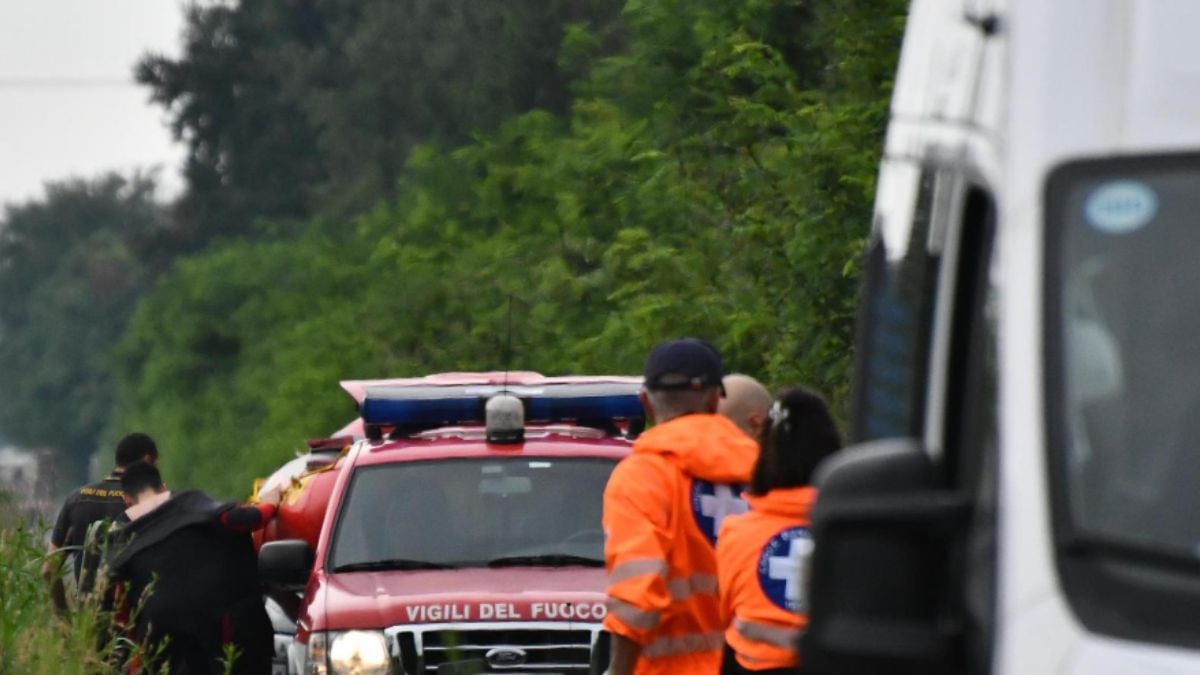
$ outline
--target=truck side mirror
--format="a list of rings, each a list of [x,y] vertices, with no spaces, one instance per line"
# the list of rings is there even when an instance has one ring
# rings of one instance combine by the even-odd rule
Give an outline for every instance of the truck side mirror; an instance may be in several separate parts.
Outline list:
[[[258,554],[258,568],[263,581],[285,587],[305,587],[314,562],[313,551],[306,541],[299,539],[289,539],[265,543]]]
[[[942,488],[933,462],[917,441],[893,440],[858,445],[830,457],[819,469],[815,482],[820,492],[811,518],[815,545],[812,564],[808,629],[801,645],[807,672],[849,675],[952,674],[960,660],[962,630],[955,618],[953,542],[965,529],[970,508],[964,496]]]

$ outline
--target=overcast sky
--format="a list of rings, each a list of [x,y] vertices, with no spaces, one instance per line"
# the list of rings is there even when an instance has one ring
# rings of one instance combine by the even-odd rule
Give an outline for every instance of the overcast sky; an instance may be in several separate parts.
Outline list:
[[[43,182],[73,176],[92,176],[110,169],[125,170],[161,166],[160,178],[169,197],[181,188],[178,168],[184,151],[171,141],[163,110],[148,103],[148,90],[132,83],[132,68],[140,56],[148,51],[177,54],[183,14],[181,0],[0,0],[0,204],[30,199],[41,194]]]

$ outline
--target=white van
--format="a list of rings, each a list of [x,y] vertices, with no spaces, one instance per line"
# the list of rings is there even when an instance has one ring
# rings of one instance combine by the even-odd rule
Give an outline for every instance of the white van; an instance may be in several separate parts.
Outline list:
[[[913,0],[905,37],[882,165],[862,303],[851,436],[860,444],[822,468],[814,528],[817,544],[811,571],[811,622],[804,657],[816,672],[1131,675],[1200,673],[1200,0]]]

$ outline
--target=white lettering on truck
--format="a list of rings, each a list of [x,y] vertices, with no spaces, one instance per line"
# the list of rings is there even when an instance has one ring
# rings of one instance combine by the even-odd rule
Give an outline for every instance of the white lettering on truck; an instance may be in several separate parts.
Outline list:
[[[413,623],[430,622],[471,621],[471,607],[467,605],[446,604],[446,605],[412,606],[406,607],[408,621]]]
[[[603,619],[606,614],[606,608],[603,603],[583,604],[564,603],[531,603],[532,619],[565,620],[598,621]]]
[[[514,605],[510,603],[502,603],[486,604],[479,604],[480,616],[480,620],[485,620],[494,619],[498,620],[503,619],[518,619],[522,618]]]
[[[511,620],[587,621],[594,622],[602,621],[606,615],[605,603],[536,602],[520,607],[514,603],[460,603],[422,605],[414,605],[405,607],[406,616],[409,623],[456,622],[465,622],[472,621],[477,613],[477,620],[486,621]],[[477,607],[477,612],[473,612],[472,607]]]

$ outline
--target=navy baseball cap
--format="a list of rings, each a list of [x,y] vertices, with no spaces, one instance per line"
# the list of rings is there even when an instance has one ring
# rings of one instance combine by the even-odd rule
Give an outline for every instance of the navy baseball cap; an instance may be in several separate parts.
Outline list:
[[[703,340],[696,338],[680,338],[659,343],[651,351],[647,359],[644,375],[644,387],[649,390],[678,390],[685,389],[698,390],[710,387],[719,387],[723,390],[723,368],[721,358],[715,347]]]

